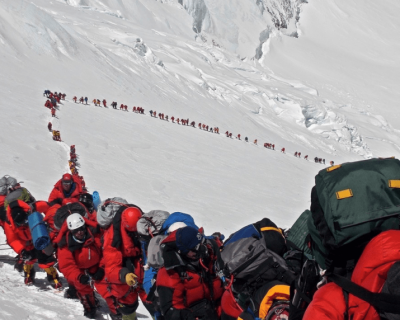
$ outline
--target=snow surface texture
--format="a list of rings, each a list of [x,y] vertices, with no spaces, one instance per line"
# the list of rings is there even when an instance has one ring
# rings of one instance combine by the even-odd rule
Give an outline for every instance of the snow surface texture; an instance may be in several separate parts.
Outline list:
[[[0,132],[2,175],[9,174],[21,180],[37,199],[47,199],[54,184],[68,169],[68,146],[75,143],[81,170],[90,192],[99,191],[102,198],[120,196],[148,211],[155,209],[189,212],[208,234],[218,230],[226,235],[249,223],[268,217],[284,228],[290,227],[298,215],[309,206],[309,198],[315,175],[324,167],[311,161],[316,156],[339,163],[380,156],[398,156],[400,143],[398,123],[399,115],[399,23],[400,4],[393,0],[380,3],[369,0],[362,3],[350,0],[294,2],[258,0],[225,1],[125,0],[0,0],[0,90],[2,121]],[[0,275],[0,319],[85,319],[79,302],[66,300],[45,287],[45,272],[38,272],[39,287],[25,287],[21,276],[12,269],[11,261],[4,261]],[[133,106],[144,107],[146,115],[72,103],[73,95],[127,104],[131,112]],[[150,110],[219,127],[220,135],[151,118]],[[67,100],[60,105],[56,119],[52,119],[42,94],[45,89],[67,93]],[[63,143],[54,142],[46,127],[49,121],[53,121],[53,129],[60,130]],[[222,134],[227,131],[249,137],[250,143],[227,138]],[[1,250],[1,258],[14,257],[12,250]],[[263,142],[274,143],[276,151],[263,148]],[[105,318],[106,308],[102,307],[98,319]],[[141,305],[138,313],[150,318]],[[295,150],[302,153],[301,160],[293,156]],[[192,30],[201,23],[201,32]],[[275,23],[273,16],[284,18]],[[278,152],[284,146],[287,154]],[[258,147],[251,142],[258,138]],[[309,154],[309,162],[302,158]]]

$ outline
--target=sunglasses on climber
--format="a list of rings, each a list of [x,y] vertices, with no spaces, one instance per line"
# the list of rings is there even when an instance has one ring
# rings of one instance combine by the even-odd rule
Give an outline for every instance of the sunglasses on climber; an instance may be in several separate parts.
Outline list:
[[[189,258],[194,259],[205,258],[203,257],[207,256],[207,248],[205,244],[205,238],[203,237],[202,241],[195,246],[194,248],[190,249],[187,255]]]
[[[204,239],[203,237],[202,241],[193,248],[188,251],[196,252],[195,253],[199,252],[200,249],[202,244],[204,243]]]
[[[81,231],[86,231],[86,228],[84,224],[83,226],[82,226],[71,231],[74,235],[75,234]]]

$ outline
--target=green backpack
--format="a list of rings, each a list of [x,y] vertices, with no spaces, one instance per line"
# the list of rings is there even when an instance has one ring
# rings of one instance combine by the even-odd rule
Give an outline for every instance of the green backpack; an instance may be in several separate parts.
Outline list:
[[[11,192],[5,197],[4,206],[6,210],[10,203],[16,200],[21,200],[29,204],[30,204],[36,201],[35,199],[26,188],[22,187],[19,188]]]
[[[307,240],[309,233],[307,226],[308,220],[312,213],[308,210],[305,210],[298,218],[295,222],[290,229],[285,232],[287,243],[289,246],[303,252],[305,254],[310,258],[311,258],[312,253],[310,249],[307,245]]]
[[[367,243],[380,232],[388,230],[399,230],[400,206],[400,161],[393,158],[387,159],[373,159],[334,166],[321,170],[314,179],[316,183],[312,190],[311,197],[311,214],[308,218],[307,225],[310,236],[312,253],[320,267],[324,269],[345,268],[349,269],[349,261],[353,261],[353,265],[358,259]]]

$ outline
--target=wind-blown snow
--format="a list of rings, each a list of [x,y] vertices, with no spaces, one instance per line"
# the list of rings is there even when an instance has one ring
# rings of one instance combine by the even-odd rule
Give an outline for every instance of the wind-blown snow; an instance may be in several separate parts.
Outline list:
[[[308,2],[232,0],[228,6],[226,1],[150,0],[63,0],[44,1],[0,0],[0,91],[2,118],[0,133],[2,175],[9,174],[21,180],[37,199],[47,199],[53,185],[68,169],[68,146],[75,143],[81,171],[91,192],[97,189],[103,198],[120,196],[148,211],[154,209],[188,212],[209,233],[220,231],[227,235],[246,224],[267,216],[284,228],[290,227],[297,216],[309,206],[309,196],[314,177],[324,166],[311,161],[316,156],[338,163],[380,156],[398,156],[400,148],[398,120],[399,29],[398,15],[400,7],[396,1],[378,2],[364,1],[362,8],[356,1]],[[0,277],[0,319],[85,319],[79,302],[66,300],[51,291],[38,291],[37,287],[26,288],[20,275],[13,271],[9,260],[4,263]],[[71,100],[74,95],[122,103],[145,108],[146,115],[75,104]],[[220,128],[220,135],[149,117],[150,110]],[[51,119],[50,112],[44,105],[43,89],[65,92],[68,98],[60,105],[56,119]],[[46,128],[49,121],[61,132],[62,143],[54,142]],[[277,27],[266,7],[282,18]],[[242,141],[224,137],[227,130],[235,136],[240,133]],[[11,250],[2,250],[0,260],[14,255]],[[275,143],[275,151],[263,148],[263,142]],[[45,287],[44,273],[39,271],[39,286]],[[202,32],[193,32],[193,26],[201,22]],[[302,153],[301,160],[293,156],[295,150]],[[198,12],[204,4],[208,11]],[[278,150],[286,147],[286,155]],[[242,140],[249,136],[249,144]],[[309,154],[309,162],[302,158]],[[148,314],[140,307],[140,314]]]

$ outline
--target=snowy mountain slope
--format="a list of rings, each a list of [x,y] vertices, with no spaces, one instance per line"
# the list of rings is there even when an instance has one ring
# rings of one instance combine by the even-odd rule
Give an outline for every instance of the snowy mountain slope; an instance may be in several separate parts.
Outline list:
[[[400,59],[397,53],[399,49],[398,32],[400,24],[397,18],[400,11],[400,4],[396,1],[387,1],[380,3],[373,1],[345,1],[338,0],[327,3],[312,1],[302,7],[298,26],[302,34],[298,39],[278,36],[263,47],[265,54],[259,61],[267,68],[285,78],[296,79],[301,78],[303,83],[316,89],[321,97],[334,101],[340,105],[350,105],[353,114],[356,110],[356,121],[361,113],[364,120],[357,128],[359,133],[367,139],[371,150],[384,150],[392,145],[400,145],[397,136],[399,128],[396,121],[400,115],[397,107],[400,96],[398,90],[400,66]],[[378,139],[371,134],[370,129],[374,131],[378,128],[382,129],[382,136]],[[346,117],[353,118],[346,110],[340,109]]]
[[[204,0],[178,0],[193,18],[193,30],[201,40],[237,53],[242,57],[254,57],[256,53],[257,48],[263,44],[268,38],[270,33],[279,30],[285,34],[291,36],[297,36],[297,28],[296,24],[298,20],[301,6],[305,1],[301,0],[270,0],[242,1],[234,0],[229,2],[221,0],[216,1]]]
[[[378,156],[399,156],[399,133],[396,121],[397,110],[396,73],[398,62],[395,49],[399,44],[394,35],[399,29],[395,21],[384,19],[398,12],[398,4],[374,6],[367,0],[363,10],[354,11],[355,2],[321,4],[313,0],[301,6],[297,38],[284,36],[286,30],[271,29],[271,35],[259,51],[259,60],[253,58],[260,43],[259,33],[269,26],[254,19],[255,1],[233,2],[225,13],[223,1],[213,2],[214,17],[221,27],[233,20],[226,15],[237,4],[240,17],[233,21],[245,40],[242,47],[250,50],[248,55],[228,46],[218,46],[202,40],[193,30],[193,16],[185,10],[184,1],[88,1],[0,0],[0,93],[2,118],[0,163],[3,173],[15,176],[39,199],[46,199],[55,183],[68,168],[68,145],[75,144],[79,155],[80,173],[84,176],[90,191],[98,190],[103,198],[121,196],[142,207],[144,211],[158,209],[191,213],[208,234],[219,230],[227,235],[243,225],[267,216],[282,227],[289,227],[300,213],[309,206],[309,196],[314,177],[324,166],[310,160],[316,156],[339,163]],[[20,277],[6,261],[0,274],[3,285],[0,289],[1,319],[44,319],[60,319],[83,318],[80,303],[65,300],[52,292],[37,292],[37,287],[25,288]],[[74,95],[107,100],[145,108],[146,115],[75,104],[71,100]],[[151,118],[150,110],[219,127],[220,135]],[[67,99],[57,112],[58,119],[52,119],[49,110],[43,107],[45,99],[42,95],[44,89],[66,92]],[[60,133],[64,143],[54,142],[46,128],[49,120]],[[224,137],[225,130],[250,138],[250,143]],[[310,161],[293,157],[295,150],[309,155]],[[264,142],[275,143],[277,151],[262,148]],[[379,21],[390,21],[390,28],[379,27]],[[5,250],[1,256],[13,256],[14,252]],[[335,22],[336,37],[328,26]],[[24,303],[16,304],[18,298],[24,298]],[[353,45],[352,35],[360,41]],[[369,52],[367,48],[374,48],[375,55]],[[0,243],[4,243],[4,236],[0,234]],[[258,147],[251,142],[258,138]],[[366,25],[370,31],[362,33]],[[278,150],[286,148],[286,155]],[[258,24],[257,32],[252,26]]]
[[[7,173],[24,179],[24,185],[39,199],[46,199],[52,187],[62,173],[67,171],[67,153],[69,144],[75,144],[79,155],[80,173],[84,175],[90,191],[98,190],[103,198],[115,196],[121,196],[139,205],[146,211],[157,208],[171,211],[181,211],[191,213],[199,224],[205,227],[207,233],[218,231],[228,234],[242,225],[246,216],[246,223],[267,216],[283,226],[290,226],[288,219],[292,220],[308,205],[308,196],[312,183],[311,177],[323,166],[254,145],[197,129],[170,123],[149,116],[65,102],[60,107],[53,125],[61,130],[62,143],[53,142],[45,126],[49,119],[49,110],[39,105],[45,99],[38,94],[30,102],[37,107],[25,110],[25,117],[41,119],[32,123],[32,132],[23,143],[24,151],[19,150],[19,142],[15,139],[9,150],[15,157],[4,160],[4,167],[10,168]],[[37,292],[36,286],[24,291],[21,287],[23,279],[12,268],[11,264],[5,263],[0,278],[7,288],[0,291],[0,303],[8,308],[2,308],[2,318],[11,319],[15,317],[39,319],[65,319],[82,314],[81,307],[78,302],[65,301],[60,294]],[[25,297],[23,304],[15,305],[14,301],[20,296]],[[107,313],[105,307],[99,311],[98,320]],[[1,252],[11,257],[15,254],[10,250]],[[290,197],[290,203],[275,200]],[[38,279],[44,279],[45,275],[39,272]],[[289,170],[276,170],[282,167],[292,168]],[[44,288],[45,284],[43,280],[38,283]],[[5,239],[1,234],[0,242],[4,243]],[[145,314],[143,307],[138,312]],[[15,125],[22,126],[17,120]]]
[[[104,95],[113,96],[123,99],[133,95],[136,103],[153,107],[161,103],[168,112],[196,107],[186,102],[193,99],[203,106],[198,112],[209,117],[205,121],[215,116],[230,114],[229,123],[225,121],[227,129],[237,127],[238,133],[260,135],[262,130],[275,141],[275,135],[292,140],[293,135],[287,136],[285,132],[269,132],[267,123],[281,122],[282,111],[290,104],[295,107],[296,119],[304,129],[310,113],[301,116],[305,109],[318,110],[316,119],[310,121],[317,123],[331,123],[334,128],[324,128],[315,132],[329,131],[328,150],[334,155],[336,149],[353,150],[367,157],[373,155],[366,144],[354,145],[353,140],[362,140],[358,137],[360,128],[342,113],[345,103],[338,103],[330,99],[328,110],[323,102],[325,98],[315,89],[297,80],[290,80],[271,74],[252,61],[242,61],[234,54],[206,43],[189,40],[191,31],[182,38],[181,30],[173,29],[176,35],[156,24],[160,29],[143,28],[141,24],[106,13],[88,6],[75,6],[58,3],[36,5],[21,1],[7,3],[3,21],[8,21],[14,12],[14,23],[7,24],[6,31],[14,35],[4,45],[13,57],[7,64],[16,62],[15,69],[25,62],[16,60],[22,52],[30,52],[30,60],[35,56],[35,79],[44,79],[50,88],[53,81],[48,81],[53,73],[45,67],[52,63],[57,63],[59,70],[64,70],[57,78],[63,78],[67,69],[71,72],[71,88],[74,93],[82,88],[82,94],[97,95],[98,77],[103,78],[107,84],[101,90]],[[166,7],[180,14],[182,19],[186,17],[187,27],[191,24],[186,13],[172,2],[165,3],[151,2],[158,10],[152,7],[152,12],[160,21]],[[380,140],[393,140],[395,135],[387,136],[388,124],[380,134],[385,135]],[[259,132],[251,132],[254,120],[262,124]],[[311,134],[312,144],[318,144],[321,139],[320,135]],[[290,101],[286,103],[288,96],[278,102],[279,94],[291,93]],[[70,14],[59,15],[60,10]],[[376,123],[374,116],[368,121]],[[391,141],[391,145],[397,145],[398,141]],[[286,127],[284,120],[279,127]],[[44,21],[31,28],[39,20]],[[234,124],[235,117],[241,120]],[[291,125],[294,118],[288,118]],[[149,10],[142,9],[145,15]],[[20,32],[15,26],[21,26]],[[296,145],[302,140],[295,140]],[[231,115],[236,112],[238,117]]]

